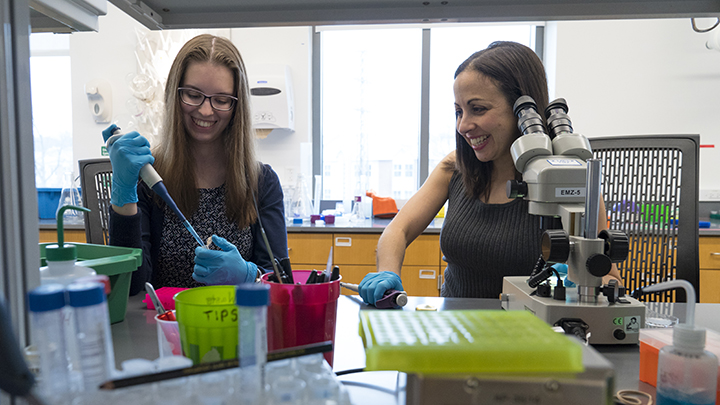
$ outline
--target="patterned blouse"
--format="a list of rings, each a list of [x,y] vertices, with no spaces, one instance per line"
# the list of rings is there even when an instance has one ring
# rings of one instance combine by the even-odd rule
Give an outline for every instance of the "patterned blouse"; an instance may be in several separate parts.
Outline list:
[[[179,219],[165,204],[159,263],[154,275],[157,285],[190,288],[205,285],[195,281],[192,277],[194,265],[195,249],[198,244]],[[241,230],[236,222],[232,222],[226,217],[225,190],[224,185],[213,189],[199,189],[200,195],[198,209],[192,216],[189,221],[202,240],[207,240],[211,235],[215,234],[224,238],[235,245],[243,258],[249,260],[253,246],[252,234],[249,225]],[[213,243],[210,248],[219,250]]]

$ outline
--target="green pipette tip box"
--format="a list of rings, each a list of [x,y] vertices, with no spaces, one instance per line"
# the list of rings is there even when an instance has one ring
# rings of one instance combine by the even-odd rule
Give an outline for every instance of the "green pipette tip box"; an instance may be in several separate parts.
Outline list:
[[[582,348],[580,343],[552,330],[550,326],[527,311],[478,310],[432,311],[367,310],[361,312],[360,332],[366,348],[366,371],[395,370],[408,373],[440,374],[449,373],[538,373],[557,372],[578,373],[584,370],[582,362]]]

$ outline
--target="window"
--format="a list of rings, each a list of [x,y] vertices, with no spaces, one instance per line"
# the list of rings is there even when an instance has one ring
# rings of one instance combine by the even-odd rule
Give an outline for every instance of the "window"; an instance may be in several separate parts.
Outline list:
[[[349,27],[329,27],[320,29],[321,112],[320,135],[314,137],[322,143],[321,167],[325,167],[323,182],[326,191],[322,198],[350,200],[353,196],[371,189],[381,196],[409,199],[425,179],[420,177],[421,121],[421,98],[424,90],[430,99],[428,133],[428,162],[424,162],[431,171],[441,159],[455,148],[454,96],[452,89],[456,67],[473,53],[498,40],[510,40],[533,47],[535,26],[527,24],[495,25],[455,25],[430,27],[429,55],[423,55],[423,28],[417,26]],[[422,60],[430,57],[429,89],[422,89]]]
[[[332,191],[331,195],[324,195],[323,199],[338,199],[349,200],[355,195],[364,195],[365,190],[373,189],[380,195],[391,195],[395,186],[393,182],[380,181],[383,176],[390,177],[395,166],[417,161],[418,157],[419,110],[421,69],[421,30],[417,29],[385,29],[334,30],[322,32],[322,78],[322,157],[324,165],[331,164],[333,169],[331,176],[324,177],[323,182]],[[369,170],[371,166],[377,167],[374,171]],[[381,183],[391,187],[380,187]]]
[[[532,39],[536,26],[528,25],[485,25],[483,26],[453,27],[432,28],[431,33],[430,88],[429,141],[429,173],[449,153],[455,149],[455,118],[453,86],[455,72],[458,66],[472,54],[487,47],[490,43],[500,40],[517,42],[532,47],[534,46]]]
[[[30,47],[31,51],[30,64],[33,127],[36,188],[60,188],[64,186],[65,173],[73,171],[71,78],[70,65],[69,35],[60,35],[49,33],[36,33],[30,35]]]

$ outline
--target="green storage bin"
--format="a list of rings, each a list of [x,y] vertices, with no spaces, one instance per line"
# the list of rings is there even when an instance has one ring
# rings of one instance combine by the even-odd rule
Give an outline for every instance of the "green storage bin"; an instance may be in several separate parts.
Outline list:
[[[64,242],[68,244],[76,245],[78,260],[84,266],[92,268],[97,274],[108,275],[112,290],[108,296],[108,303],[110,322],[114,324],[123,321],[126,313],[131,278],[132,274],[142,263],[142,250],[138,249],[103,245]],[[46,266],[45,246],[57,243],[40,243],[40,254],[41,260],[40,267]]]

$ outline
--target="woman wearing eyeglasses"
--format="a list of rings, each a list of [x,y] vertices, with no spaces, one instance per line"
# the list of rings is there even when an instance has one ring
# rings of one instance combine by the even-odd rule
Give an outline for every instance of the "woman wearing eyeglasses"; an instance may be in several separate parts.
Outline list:
[[[110,244],[143,249],[143,263],[133,275],[130,294],[134,295],[144,288],[144,283],[150,281],[156,286],[193,287],[208,284],[238,284],[255,280],[257,273],[272,269],[272,260],[263,241],[259,223],[263,224],[274,256],[280,259],[288,256],[282,191],[277,174],[268,166],[257,161],[254,148],[255,136],[251,126],[248,78],[240,53],[228,39],[205,34],[189,40],[179,52],[171,67],[165,89],[165,116],[160,143],[151,150],[148,141],[136,132],[127,133],[109,148],[113,171],[110,223]],[[138,183],[139,169],[150,162],[162,178],[171,197],[203,240],[213,237],[209,248],[200,247],[178,218],[142,181]]]

